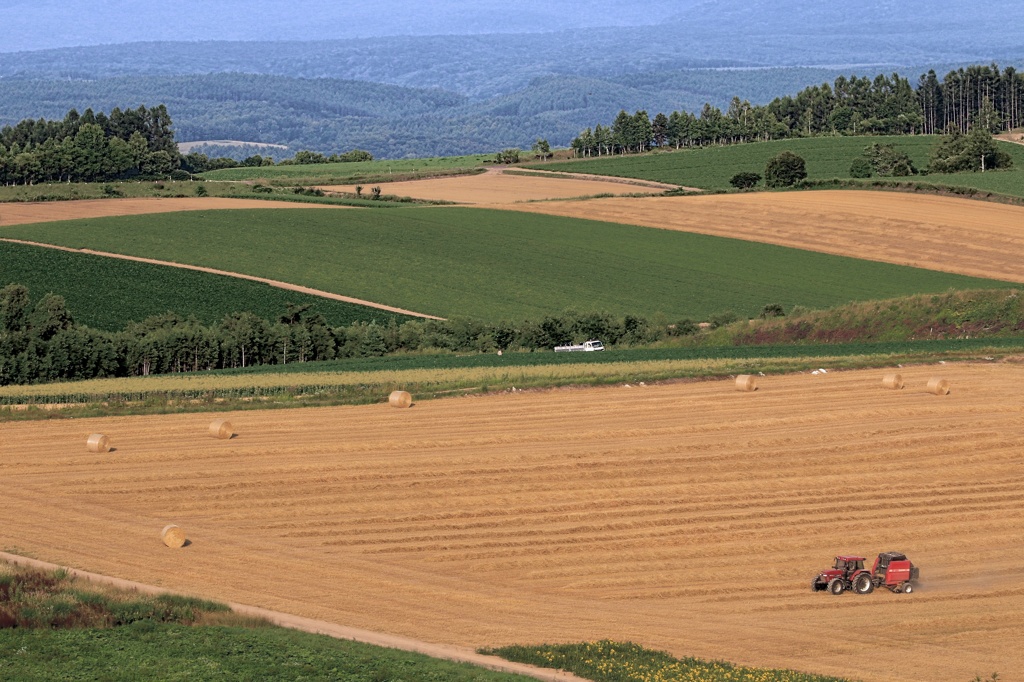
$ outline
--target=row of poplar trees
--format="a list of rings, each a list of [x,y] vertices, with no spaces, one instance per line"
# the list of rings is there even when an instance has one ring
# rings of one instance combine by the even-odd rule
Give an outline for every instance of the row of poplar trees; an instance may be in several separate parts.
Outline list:
[[[1024,126],[1024,75],[1009,67],[1001,70],[996,64],[950,71],[941,81],[933,70],[921,76],[916,87],[897,73],[870,78],[840,77],[833,83],[809,87],[792,96],[780,97],[761,107],[734,97],[726,112],[707,103],[699,114],[681,111],[651,116],[644,110],[631,115],[622,110],[611,124],[588,128],[571,142],[577,156],[643,152],[656,147],[690,147],[822,135],[888,135],[933,134],[954,131],[967,135],[977,126],[993,133]]]

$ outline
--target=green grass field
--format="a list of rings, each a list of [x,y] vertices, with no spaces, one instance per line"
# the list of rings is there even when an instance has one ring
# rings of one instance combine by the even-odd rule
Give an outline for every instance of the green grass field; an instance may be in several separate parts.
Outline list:
[[[14,282],[28,287],[34,301],[48,292],[62,295],[77,322],[96,328],[114,331],[122,329],[126,323],[173,311],[183,317],[193,316],[205,324],[210,324],[233,312],[251,312],[265,319],[274,320],[286,310],[288,304],[313,304],[311,311],[322,314],[332,326],[340,326],[359,321],[386,323],[392,319],[403,320],[408,318],[385,311],[279,289],[260,283],[193,271],[23,245],[0,242],[0,288]]]
[[[446,680],[470,682],[509,682],[529,679],[405,652],[274,627],[266,621],[234,613],[224,604],[169,594],[151,596],[80,580],[65,570],[46,571],[22,569],[0,561],[0,679],[7,681],[62,680],[102,681],[171,680],[336,680],[342,682],[378,682],[382,680]]]
[[[385,177],[394,174],[403,175],[476,168],[489,161],[493,162],[495,154],[413,159],[403,159],[327,164],[267,166],[261,167],[224,169],[201,174],[205,179],[235,181],[259,179],[274,180],[289,180],[302,179],[307,182],[327,183],[336,181],[343,182],[362,177]]]
[[[891,144],[911,157],[918,168],[927,167],[930,153],[939,138],[935,136],[903,136],[899,137],[823,137],[787,140],[646,154],[597,158],[527,167],[642,179],[715,190],[731,190],[729,179],[737,173],[747,171],[762,174],[768,160],[782,151],[791,151],[805,158],[809,180],[849,179],[851,162],[863,153],[864,148],[874,143]],[[1024,145],[1000,142],[1000,146],[1014,158],[1014,169],[987,173],[938,174],[903,179],[925,183],[972,187],[1024,198]]]
[[[190,627],[142,621],[129,626],[105,630],[0,630],[0,679],[27,682],[46,682],[54,680],[90,682],[185,681],[229,680],[251,682],[267,680],[330,680],[340,682],[378,682],[392,680],[433,680],[449,682],[526,682],[529,678],[431,658],[421,655],[277,628]]]
[[[768,303],[824,308],[849,302],[955,289],[1006,288],[1005,283],[736,240],[575,219],[466,208],[397,208],[386,211],[261,210],[198,212],[84,220],[0,228],[0,236],[101,250],[206,266],[281,280],[443,317],[466,316],[489,320],[523,320],[572,309],[637,315],[703,319],[730,308],[741,316],[754,316]],[[106,292],[106,284],[98,278],[91,288]]]

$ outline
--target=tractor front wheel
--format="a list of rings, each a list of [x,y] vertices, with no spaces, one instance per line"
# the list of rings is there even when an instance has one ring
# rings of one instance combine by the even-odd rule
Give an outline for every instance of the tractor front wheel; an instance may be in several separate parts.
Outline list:
[[[873,591],[874,587],[871,576],[866,573],[862,573],[853,581],[853,588],[856,593],[861,594],[869,594]]]
[[[827,586],[828,591],[834,595],[838,595],[843,593],[845,589],[845,586],[841,578],[834,578],[830,580]]]
[[[812,581],[811,586],[812,592],[816,592],[823,591],[827,588],[826,584],[820,581],[818,577],[815,577]]]

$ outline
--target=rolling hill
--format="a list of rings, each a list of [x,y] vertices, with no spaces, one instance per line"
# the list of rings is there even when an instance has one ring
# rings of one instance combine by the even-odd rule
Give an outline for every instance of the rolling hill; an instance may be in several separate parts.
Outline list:
[[[73,221],[1,228],[2,236],[206,266],[274,279],[444,317],[473,317],[490,321],[535,319],[571,308],[582,311],[606,311],[613,314],[703,319],[730,309],[752,318],[768,303],[825,307],[848,302],[951,289],[1003,288],[1005,283],[730,239],[569,218],[482,209],[435,207],[391,209],[387,211],[255,210],[195,212]]]

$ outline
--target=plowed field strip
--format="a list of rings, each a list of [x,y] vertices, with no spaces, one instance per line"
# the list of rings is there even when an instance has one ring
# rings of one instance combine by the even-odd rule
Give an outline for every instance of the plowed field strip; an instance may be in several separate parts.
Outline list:
[[[256,209],[277,208],[298,209],[325,208],[334,209],[350,207],[305,204],[294,202],[219,198],[208,197],[204,198],[153,198],[78,200],[73,201],[0,203],[0,227],[5,226],[116,216],[230,209]]]
[[[606,638],[630,639],[683,654],[877,680],[965,679],[995,669],[1007,680],[1024,674],[1024,652],[1016,644],[1024,625],[1024,493],[1024,366],[987,364],[902,368],[907,390],[881,389],[881,370],[764,378],[757,394],[736,393],[729,381],[432,400],[407,411],[375,406],[229,415],[240,437],[225,442],[204,437],[208,417],[189,415],[5,424],[0,476],[0,545],[72,565],[216,598],[243,602],[372,630],[462,646]],[[913,595],[811,595],[809,579],[838,553],[887,551],[906,551],[922,569],[921,589]],[[185,528],[193,545],[176,553],[159,544],[158,530],[171,521]],[[118,451],[105,455],[85,454],[83,442],[92,431],[110,434]],[[940,398],[922,390],[935,373],[950,379],[954,392]],[[822,638],[820,633],[842,631],[844,638]]]
[[[816,191],[685,197],[608,198],[579,202],[553,202],[506,205],[506,209],[599,220],[734,238],[960,274],[1024,283],[1024,208],[963,199],[884,192],[848,191]]]

